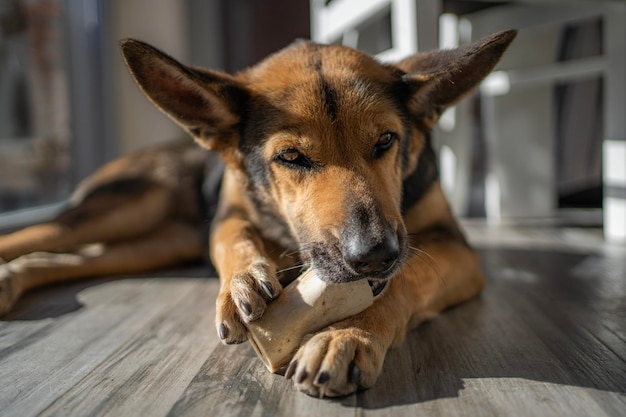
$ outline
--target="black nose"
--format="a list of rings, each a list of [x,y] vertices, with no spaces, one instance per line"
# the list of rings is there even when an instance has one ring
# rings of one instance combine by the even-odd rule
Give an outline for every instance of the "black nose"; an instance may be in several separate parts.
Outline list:
[[[391,232],[386,232],[382,241],[376,242],[369,241],[368,239],[354,238],[348,240],[344,246],[344,258],[349,265],[359,274],[375,274],[382,273],[390,269],[395,263],[399,256],[399,246],[398,239],[395,233]]]

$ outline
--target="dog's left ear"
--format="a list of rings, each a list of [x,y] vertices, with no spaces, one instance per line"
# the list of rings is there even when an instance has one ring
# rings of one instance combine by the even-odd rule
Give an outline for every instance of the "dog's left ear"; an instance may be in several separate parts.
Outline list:
[[[129,39],[120,42],[120,47],[128,68],[140,88],[155,105],[188,132],[204,147],[219,151],[227,162],[239,163],[237,126],[247,94],[246,90],[229,74],[185,66],[161,51],[141,41]]]
[[[406,73],[403,78],[409,85],[412,92],[410,103],[410,110],[429,124],[434,124],[441,113],[445,108],[453,104],[470,91],[491,72],[517,34],[517,30],[509,30],[490,35],[471,44],[450,50],[441,50],[414,55],[399,62],[396,66]]]

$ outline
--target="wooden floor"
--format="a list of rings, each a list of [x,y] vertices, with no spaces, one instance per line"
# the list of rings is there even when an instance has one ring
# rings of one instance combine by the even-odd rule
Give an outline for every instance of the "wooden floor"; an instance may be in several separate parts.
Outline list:
[[[449,311],[411,333],[405,345],[389,353],[382,376],[374,389],[337,400],[318,400],[293,391],[290,382],[267,372],[248,344],[232,347],[219,344],[213,326],[214,300],[219,284],[202,266],[119,280],[103,279],[56,287],[28,295],[11,315],[0,321],[0,416],[216,416],[515,416],[626,416],[626,248],[606,245],[594,229],[495,228],[469,223],[465,226],[481,252],[489,283],[482,297]]]

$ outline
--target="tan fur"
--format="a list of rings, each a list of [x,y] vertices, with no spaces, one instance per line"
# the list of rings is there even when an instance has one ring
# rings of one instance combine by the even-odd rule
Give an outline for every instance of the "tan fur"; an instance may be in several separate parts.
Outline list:
[[[236,76],[185,66],[145,43],[129,40],[120,44],[129,69],[147,98],[187,131],[200,145],[216,152],[226,164],[218,204],[208,239],[211,259],[220,276],[221,287],[216,302],[216,329],[223,343],[240,343],[247,339],[245,323],[258,319],[289,277],[301,267],[313,267],[322,278],[333,283],[365,278],[387,285],[368,310],[307,337],[285,372],[298,389],[311,395],[340,396],[374,385],[388,349],[403,341],[408,330],[450,306],[476,296],[484,284],[477,257],[463,237],[436,180],[435,162],[426,132],[435,123],[441,111],[464,95],[490,72],[516,33],[508,30],[455,50],[416,55],[393,65],[382,65],[363,53],[342,47],[301,43],[285,49]],[[0,266],[0,314],[9,310],[24,291],[47,283],[87,276],[143,271],[202,257],[204,220],[197,193],[205,159],[213,156],[188,144],[177,144],[126,157],[107,165],[79,187],[68,208],[53,221],[0,237],[0,256],[9,263]]]

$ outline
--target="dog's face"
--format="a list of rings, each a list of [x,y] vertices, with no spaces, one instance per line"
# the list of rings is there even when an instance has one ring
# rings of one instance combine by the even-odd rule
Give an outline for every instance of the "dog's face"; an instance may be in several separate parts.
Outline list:
[[[152,47],[137,41],[126,41],[121,46],[128,65],[142,89],[154,103],[188,131],[202,146],[219,151],[230,167],[247,178],[247,192],[258,207],[274,214],[275,220],[288,229],[302,256],[326,281],[345,282],[367,277],[382,280],[391,278],[407,255],[407,239],[401,209],[412,204],[407,198],[419,199],[407,187],[420,188],[421,155],[426,147],[425,135],[442,111],[479,82],[493,67],[516,33],[511,31],[497,34],[462,49],[413,56],[395,65],[383,65],[365,54],[342,46],[327,46],[304,42],[297,43],[271,56],[258,65],[235,76],[212,71],[185,67]]]
[[[406,234],[401,217],[402,181],[408,166],[408,151],[412,142],[422,140],[420,133],[412,127],[405,100],[407,95],[398,68],[381,65],[365,54],[338,46],[324,46],[300,42],[242,75],[242,83],[252,96],[248,99],[249,116],[244,122],[240,136],[245,170],[249,175],[255,197],[272,206],[272,210],[280,214],[298,243],[304,258],[313,265],[324,278],[334,281],[349,281],[367,276],[371,278],[388,278],[400,264],[406,253]]]

